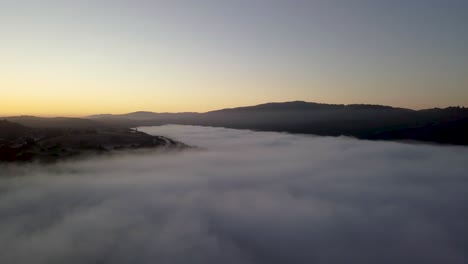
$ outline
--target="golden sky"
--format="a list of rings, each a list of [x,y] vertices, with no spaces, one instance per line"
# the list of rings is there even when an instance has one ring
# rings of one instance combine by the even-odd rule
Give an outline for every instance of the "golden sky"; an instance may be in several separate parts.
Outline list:
[[[455,105],[468,106],[468,39],[466,32],[468,4],[457,1],[426,1],[420,5],[403,1],[358,1],[354,3],[325,1],[196,1],[116,1],[111,5],[105,1],[10,1],[0,2],[0,115],[80,116],[102,113],[123,113],[142,110],[160,112],[207,111],[222,108],[283,101],[300,100],[325,103],[362,103],[381,104],[419,109]]]

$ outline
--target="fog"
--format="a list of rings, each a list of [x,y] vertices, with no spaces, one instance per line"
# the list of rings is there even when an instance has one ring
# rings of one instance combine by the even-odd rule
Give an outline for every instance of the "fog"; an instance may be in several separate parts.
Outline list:
[[[0,263],[262,263],[468,263],[468,148],[386,142],[364,141],[343,137],[321,137],[190,126],[163,126],[138,129],[148,133],[167,136],[199,148],[182,151],[159,150],[99,157],[44,166],[45,165],[0,166]]]

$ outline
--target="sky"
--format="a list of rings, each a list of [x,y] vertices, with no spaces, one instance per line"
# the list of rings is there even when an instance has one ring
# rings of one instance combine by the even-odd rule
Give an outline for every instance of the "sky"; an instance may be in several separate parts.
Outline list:
[[[463,147],[408,144],[392,142],[366,141],[343,137],[322,137],[208,127],[176,126],[141,127],[140,130],[155,135],[167,135],[198,148],[179,152],[160,150],[148,150],[141,153],[124,153],[45,165],[31,164],[10,165],[0,164],[0,263],[75,264],[81,263],[120,264],[128,263],[261,264],[295,263],[300,264],[376,263],[389,264],[466,264],[468,259],[466,247],[468,240],[468,173],[468,149]]]
[[[264,103],[297,100],[326,103],[363,103],[382,104],[416,109],[453,106],[468,106],[468,4],[466,0],[357,0],[353,1],[337,0],[238,0],[234,1],[220,0],[69,0],[56,1],[0,0],[0,116],[24,114],[48,116],[64,115],[75,116],[102,113],[123,113],[142,110],[159,112],[206,111],[215,109]]]

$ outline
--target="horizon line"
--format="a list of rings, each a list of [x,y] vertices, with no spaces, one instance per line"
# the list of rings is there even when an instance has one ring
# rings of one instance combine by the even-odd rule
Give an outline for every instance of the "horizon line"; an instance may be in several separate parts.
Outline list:
[[[31,117],[54,118],[87,118],[95,116],[104,115],[124,115],[143,112],[147,113],[166,114],[185,114],[191,113],[202,114],[211,112],[216,111],[248,107],[252,107],[269,104],[299,103],[317,104],[326,105],[346,106],[361,105],[378,106],[389,107],[397,109],[405,109],[414,111],[418,111],[434,109],[461,108],[468,108],[468,106],[460,105],[451,105],[444,107],[440,107],[418,108],[420,109],[386,105],[382,104],[364,103],[352,103],[348,104],[338,103],[325,103],[308,101],[300,100],[293,100],[289,101],[276,101],[254,104],[248,105],[244,105],[232,107],[219,108],[207,111],[190,111],[170,112],[166,111],[162,112],[147,110],[139,110],[122,113],[100,113],[84,115],[39,115],[27,114],[7,115],[9,116],[1,115],[0,119],[15,117]]]

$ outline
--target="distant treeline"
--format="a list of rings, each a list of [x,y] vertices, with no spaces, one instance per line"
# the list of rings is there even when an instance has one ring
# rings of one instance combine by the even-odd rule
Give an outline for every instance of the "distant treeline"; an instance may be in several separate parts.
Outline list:
[[[83,119],[48,119],[42,122],[40,118],[28,117],[13,117],[8,120],[27,126],[43,124],[47,122],[56,124],[61,123],[67,123],[67,125],[92,126],[114,126],[127,127],[174,124],[210,126],[267,131],[274,131],[332,136],[351,136],[362,139],[383,140],[408,140],[425,141],[448,144],[468,145],[468,109],[463,107],[450,107],[443,109],[438,108],[422,110],[415,110],[377,105],[356,104],[352,105],[323,104],[296,101],[283,103],[270,103],[254,106],[225,109],[203,113],[167,113],[137,112],[121,115],[102,115],[90,116]]]

